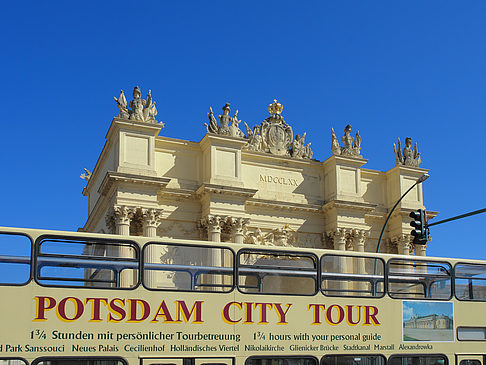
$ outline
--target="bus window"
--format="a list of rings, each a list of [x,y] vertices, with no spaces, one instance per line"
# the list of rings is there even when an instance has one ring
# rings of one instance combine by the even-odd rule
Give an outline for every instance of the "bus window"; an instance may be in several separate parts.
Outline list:
[[[256,357],[251,357],[246,360],[245,365],[317,365],[317,359],[313,357],[308,357],[290,356],[286,357],[276,356],[260,356]]]
[[[321,289],[324,294],[330,296],[345,296],[368,297],[382,297],[384,294],[384,261],[378,258],[349,256],[331,254],[325,255],[321,259]]]
[[[25,360],[16,358],[0,358],[0,365],[27,365],[27,363]]]
[[[464,359],[466,360],[461,360],[459,363],[459,365],[481,365],[481,361],[473,359]]]
[[[385,365],[386,361],[384,355],[325,355],[321,361],[321,365]]]
[[[30,280],[31,266],[31,257],[32,245],[29,237],[22,235],[0,233],[0,285],[21,285],[25,284]]]
[[[145,287],[150,289],[192,291],[230,292],[234,286],[234,253],[229,249],[218,247],[211,247],[183,245],[174,245],[150,243],[144,246],[143,255],[144,271],[143,280]]]
[[[392,355],[388,361],[388,365],[448,365],[447,357],[444,355],[432,355],[422,354],[420,355]]]
[[[417,298],[437,299],[448,300],[452,296],[451,276],[451,268],[450,264],[443,262],[423,261],[403,259],[392,259],[388,261],[388,292],[391,297],[396,298],[408,298],[412,299]]]
[[[469,300],[486,301],[486,265],[474,264],[464,264],[456,264],[455,269],[455,295],[460,300]]]
[[[54,236],[42,236],[35,243],[36,256],[35,277],[39,284],[51,286],[68,286],[98,288],[133,288],[138,284],[139,270],[139,253],[138,246],[129,242],[86,238],[74,238]]]
[[[302,254],[274,251],[244,249],[238,252],[238,286],[241,292],[247,293],[314,295],[317,291],[317,257],[312,254]]]
[[[100,357],[94,358],[84,358],[84,359],[64,357],[54,357],[50,358],[45,358],[37,359],[32,365],[127,365],[126,362],[116,358],[104,358]]]
[[[486,341],[486,327],[458,327],[457,330],[457,337],[459,341]]]

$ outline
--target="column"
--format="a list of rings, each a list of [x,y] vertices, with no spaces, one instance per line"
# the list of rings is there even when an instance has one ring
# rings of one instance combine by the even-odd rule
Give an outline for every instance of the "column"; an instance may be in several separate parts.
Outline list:
[[[415,251],[415,255],[418,256],[426,256],[426,251],[427,245],[425,244],[413,244],[413,247]]]
[[[225,223],[227,218],[225,217],[209,215],[201,220],[201,225],[207,228],[208,234],[208,240],[214,242],[221,242],[221,231]],[[224,264],[224,250],[215,249],[213,248],[210,253],[207,257],[202,258],[202,262],[203,266],[222,267]],[[206,283],[213,285],[221,285],[223,282],[222,275],[213,274],[209,274],[209,279]]]
[[[351,234],[353,241],[353,248],[355,252],[365,252],[365,242],[368,235],[368,232],[364,230],[353,229]]]
[[[148,237],[155,237],[158,235],[156,231],[162,220],[162,209],[142,209],[143,236]],[[159,245],[148,245],[144,252],[144,262],[149,263],[160,263],[161,249]],[[150,288],[157,288],[157,278],[161,279],[167,276],[157,271],[151,270],[144,271],[144,284]]]
[[[353,229],[351,235],[352,240],[353,248],[355,252],[365,252],[365,243],[367,236],[368,232],[363,230]],[[358,257],[353,259],[355,261],[354,270],[355,268],[355,273],[363,275],[366,273],[366,259]],[[356,290],[359,290],[358,295],[363,295],[365,291],[371,291],[371,282],[368,286],[368,283],[361,280],[356,282],[354,286]]]
[[[398,254],[405,255],[410,255],[412,247],[410,243],[411,237],[412,236],[407,234],[404,234],[393,237],[392,240],[393,241],[397,242],[398,252]]]
[[[346,251],[346,239],[349,234],[348,230],[342,228],[338,228],[329,234],[333,240],[333,246],[335,250]],[[344,257],[338,257],[334,259],[334,268],[333,272],[338,273],[348,273],[347,263],[347,259]],[[332,285],[331,289],[336,289],[346,291],[348,290],[348,281],[339,278],[335,285]],[[344,253],[343,251],[338,254]]]
[[[234,243],[243,244],[244,240],[244,232],[248,223],[249,223],[249,219],[247,218],[235,218],[229,217],[227,221],[228,226],[229,225],[231,232],[232,240]]]
[[[201,226],[206,227],[206,228],[208,232],[208,241],[217,242],[221,242],[221,230],[225,222],[225,217],[210,215],[206,216],[208,217],[202,219],[201,222]]]
[[[135,212],[135,208],[125,206],[115,205],[113,208],[113,214],[116,234],[121,235],[128,236],[130,232],[130,224]],[[137,270],[129,269],[125,269],[120,272],[118,282],[118,287],[125,288],[133,286],[137,280],[135,274]],[[117,249],[117,253],[114,256],[125,258],[135,258],[135,254],[134,249],[128,246],[116,246],[113,248]]]

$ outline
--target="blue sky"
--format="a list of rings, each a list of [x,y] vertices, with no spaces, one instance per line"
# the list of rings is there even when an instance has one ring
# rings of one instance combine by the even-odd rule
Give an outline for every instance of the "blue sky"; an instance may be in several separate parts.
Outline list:
[[[228,101],[239,111],[239,117],[250,125],[259,124],[267,115],[266,107],[276,97],[284,106],[284,117],[297,133],[307,132],[306,142],[311,142],[315,158],[322,161],[331,155],[331,126],[339,136],[348,122],[362,135],[362,154],[368,161],[365,167],[385,171],[395,166],[393,143],[408,136],[418,143],[423,162],[421,166],[430,169],[431,178],[423,185],[427,209],[440,211],[439,219],[486,207],[484,137],[486,133],[486,62],[485,2],[419,1],[308,1],[182,2],[160,1],[7,2],[2,5],[0,75],[2,141],[0,145],[1,187],[0,225],[72,230],[84,225],[86,218],[86,201],[81,193],[85,182],[79,178],[83,167],[92,169],[101,151],[109,124],[117,111],[113,98],[123,88],[129,96],[135,84],[140,86],[144,95],[151,88],[161,120],[166,124],[161,135],[199,142],[205,132],[206,114],[210,105],[217,111]],[[454,256],[486,259],[486,248],[481,230],[486,214],[434,227],[429,253],[438,256]]]

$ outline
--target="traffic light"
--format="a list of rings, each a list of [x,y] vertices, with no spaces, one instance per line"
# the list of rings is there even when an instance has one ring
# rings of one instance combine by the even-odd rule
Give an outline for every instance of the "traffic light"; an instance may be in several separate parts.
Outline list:
[[[411,235],[414,236],[413,244],[426,244],[428,240],[428,233],[427,222],[426,211],[422,209],[418,209],[418,210],[411,212],[409,216],[413,219],[410,225],[415,228],[411,231]]]

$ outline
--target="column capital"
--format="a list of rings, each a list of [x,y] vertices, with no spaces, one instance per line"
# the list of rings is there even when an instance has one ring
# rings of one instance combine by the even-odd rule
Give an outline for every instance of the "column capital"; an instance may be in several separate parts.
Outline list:
[[[116,233],[116,227],[121,225],[125,225],[129,226],[131,221],[135,214],[136,208],[128,206],[122,205],[114,205],[105,218],[106,225],[111,232],[112,233]]]
[[[411,255],[413,252],[413,246],[411,242],[413,238],[413,236],[409,234],[403,234],[403,233],[394,236],[390,238],[390,242],[393,247],[396,246],[398,254],[407,255]]]
[[[370,233],[368,230],[352,229],[351,233],[350,234],[350,239],[354,251],[364,252],[364,250],[365,242],[370,235]]]
[[[141,216],[144,228],[148,227],[157,228],[160,224],[162,221],[162,215],[163,211],[162,209],[146,208],[142,208],[141,210],[142,214]]]
[[[352,229],[344,228],[336,228],[335,230],[327,232],[327,236],[332,239],[333,243],[333,248],[337,250],[346,250],[346,249],[349,244],[349,238],[352,232]]]
[[[210,232],[216,232],[220,233],[226,221],[227,217],[215,215],[207,215],[207,216],[201,219],[200,222],[201,227],[205,228]]]
[[[248,224],[250,220],[249,218],[244,218],[240,217],[234,218],[236,217],[227,217],[226,222],[225,222],[231,231],[231,232],[239,234],[243,234],[245,229]]]
[[[129,225],[130,221],[133,217],[137,208],[123,205],[114,205],[113,208],[113,214],[115,219],[115,223],[116,225],[123,224]]]
[[[411,243],[410,246],[410,250],[414,249],[413,250],[415,251],[415,255],[418,256],[426,256],[426,254],[427,244],[415,244]],[[412,254],[412,253],[413,252],[409,253]]]

